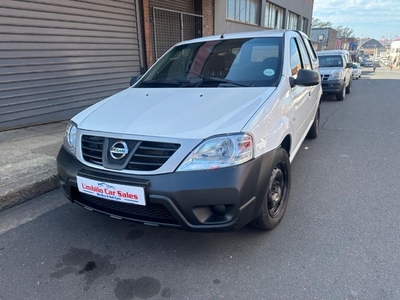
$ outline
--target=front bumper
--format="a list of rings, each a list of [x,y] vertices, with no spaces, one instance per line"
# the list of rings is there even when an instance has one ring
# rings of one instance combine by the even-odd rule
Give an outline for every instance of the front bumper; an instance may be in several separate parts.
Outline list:
[[[344,87],[345,83],[344,80],[325,80],[321,82],[323,93],[327,93],[336,94],[340,92],[341,92]]]
[[[63,192],[70,201],[77,203],[90,210],[101,212],[119,219],[126,219],[150,225],[177,227],[192,231],[222,231],[235,230],[244,226],[259,215],[261,205],[268,183],[271,172],[275,151],[271,151],[259,158],[238,166],[213,170],[181,172],[157,175],[135,175],[94,169],[84,165],[62,147],[57,157],[57,165],[60,182]],[[145,189],[146,205],[142,206],[114,201],[101,198],[79,192],[76,179],[77,175],[90,179],[109,183],[140,186]]]

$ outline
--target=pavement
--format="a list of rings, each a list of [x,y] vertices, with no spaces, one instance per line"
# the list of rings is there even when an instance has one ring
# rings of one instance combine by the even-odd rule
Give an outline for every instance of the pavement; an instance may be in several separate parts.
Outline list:
[[[0,153],[2,153],[2,158],[0,161],[0,211],[34,198],[55,189],[59,188],[59,184],[57,176],[56,157],[59,150],[62,145],[64,132],[67,125],[68,121],[54,123],[4,131],[0,131]]]

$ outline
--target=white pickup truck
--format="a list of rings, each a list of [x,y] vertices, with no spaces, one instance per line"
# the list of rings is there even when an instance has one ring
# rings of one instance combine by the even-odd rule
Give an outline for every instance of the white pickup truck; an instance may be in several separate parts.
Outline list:
[[[307,36],[298,31],[282,30],[217,35],[183,42],[174,46],[153,65],[142,77],[133,79],[132,86],[90,107],[73,117],[66,130],[65,141],[58,154],[57,163],[61,188],[68,199],[90,210],[105,213],[115,218],[132,220],[149,225],[177,227],[193,231],[222,231],[238,229],[250,223],[263,230],[272,229],[282,220],[289,198],[291,177],[291,163],[307,135],[312,139],[318,135],[320,97],[322,93],[317,57]]]
[[[336,95],[336,99],[340,101],[344,100],[346,95],[351,93],[352,83],[352,71],[353,64],[351,60],[351,54],[346,50],[342,50],[338,49],[336,50],[330,50],[318,51],[317,54],[318,55],[323,93]]]

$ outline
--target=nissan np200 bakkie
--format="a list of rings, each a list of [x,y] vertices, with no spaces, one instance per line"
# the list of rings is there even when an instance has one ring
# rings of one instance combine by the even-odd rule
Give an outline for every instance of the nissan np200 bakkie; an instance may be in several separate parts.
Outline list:
[[[314,139],[318,134],[320,96],[322,92],[317,57],[307,36],[299,31],[282,30],[227,34],[201,38],[178,43],[168,51],[140,78],[134,78],[130,87],[91,106],[72,118],[66,130],[64,143],[59,152],[57,162],[61,188],[68,199],[92,211],[104,213],[119,219],[126,219],[150,225],[177,227],[193,231],[222,231],[239,229],[249,223],[263,230],[270,230],[280,222],[286,210],[291,186],[291,163],[306,136]]]

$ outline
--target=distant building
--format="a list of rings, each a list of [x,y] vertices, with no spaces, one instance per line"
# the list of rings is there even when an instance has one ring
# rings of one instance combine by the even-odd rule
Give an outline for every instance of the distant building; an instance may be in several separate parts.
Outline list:
[[[340,38],[340,39],[342,45],[342,49],[344,49],[350,51],[357,51],[359,44],[359,39],[352,37],[348,38]]]
[[[390,61],[393,65],[394,68],[400,68],[400,40],[394,40],[396,41],[392,41],[390,47],[390,52],[389,57]]]
[[[385,50],[386,49],[378,40],[374,39],[370,39],[361,44],[360,50],[361,49],[362,49],[364,53],[364,55],[370,55],[377,56],[377,55],[381,50]]]
[[[342,48],[341,47],[340,43],[337,42],[337,30],[336,30],[332,28],[312,28],[311,31],[310,39],[321,44],[321,50],[338,49]]]

